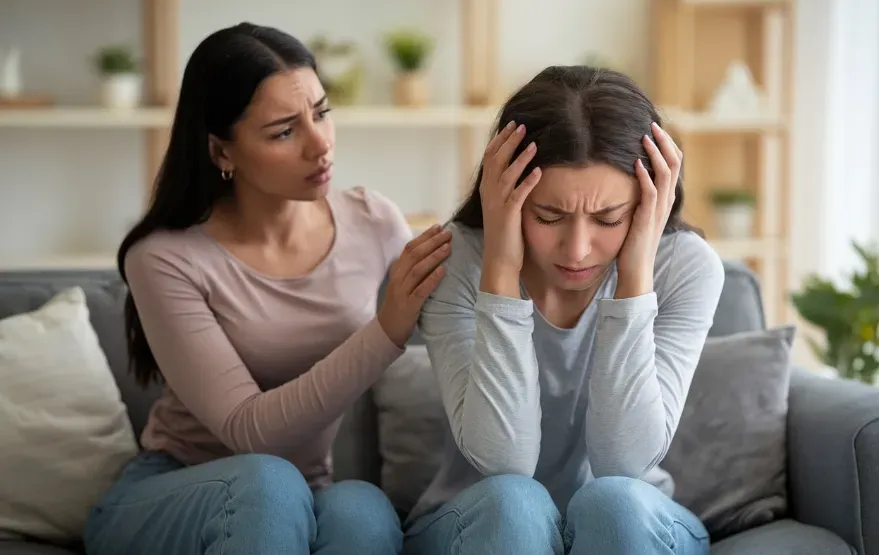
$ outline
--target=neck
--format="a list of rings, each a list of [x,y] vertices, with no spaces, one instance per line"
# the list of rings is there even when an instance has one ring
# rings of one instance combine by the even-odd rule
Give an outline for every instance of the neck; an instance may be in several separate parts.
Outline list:
[[[546,278],[541,270],[525,260],[521,274],[522,282],[537,308],[547,321],[560,328],[569,328],[575,325],[596,294],[601,284],[601,279],[585,290],[567,290],[554,285]]]
[[[310,201],[283,200],[251,190],[246,193],[240,190],[225,211],[232,231],[240,242],[283,248],[295,246],[309,241],[313,232],[318,228],[327,224],[329,210],[325,199]]]

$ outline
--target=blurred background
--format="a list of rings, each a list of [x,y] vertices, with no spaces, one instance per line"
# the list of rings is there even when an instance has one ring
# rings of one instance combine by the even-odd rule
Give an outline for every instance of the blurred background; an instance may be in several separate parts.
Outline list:
[[[318,58],[320,74],[335,106],[337,133],[335,187],[367,186],[390,196],[408,216],[415,230],[450,216],[467,188],[499,106],[508,94],[547,65],[584,63],[607,66],[629,73],[656,100],[686,155],[687,218],[704,229],[720,255],[750,264],[763,284],[770,325],[794,321],[801,325],[796,361],[820,368],[823,351],[813,352],[806,338],[824,339],[829,329],[860,350],[865,342],[876,360],[878,193],[878,4],[876,0],[327,0],[226,0],[0,0],[0,271],[25,268],[113,266],[116,245],[145,206],[171,118],[179,79],[192,49],[210,32],[243,21],[280,27],[311,45]],[[857,319],[870,327],[840,332]]]

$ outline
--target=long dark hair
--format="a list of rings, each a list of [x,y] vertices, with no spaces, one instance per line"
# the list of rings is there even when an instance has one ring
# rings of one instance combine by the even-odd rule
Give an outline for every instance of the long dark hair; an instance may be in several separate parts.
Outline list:
[[[158,230],[181,230],[207,220],[216,201],[233,193],[231,181],[223,180],[209,153],[209,134],[227,140],[232,138],[232,126],[242,115],[259,85],[268,77],[282,70],[317,66],[312,53],[297,39],[277,29],[245,23],[241,23],[215,32],[204,39],[193,52],[185,68],[167,149],[156,178],[151,203],[146,213],[123,240],[117,254],[117,265],[123,280],[127,281],[124,264],[127,252],[134,244]],[[125,299],[125,323],[130,365],[139,384],[146,387],[153,381],[161,382],[161,374],[146,338],[130,291]]]
[[[502,108],[492,134],[497,134],[503,126],[512,121],[526,126],[526,133],[511,159],[515,159],[530,142],[534,141],[538,148],[534,157],[522,173],[525,178],[535,167],[567,166],[577,167],[601,163],[607,164],[635,178],[634,161],[640,157],[653,179],[654,171],[642,143],[642,136],[651,134],[650,123],[655,122],[662,126],[663,122],[655,107],[638,85],[626,75],[613,70],[583,66],[551,66],[542,71],[511,96]],[[483,170],[480,163],[471,192],[451,220],[479,230],[484,226],[479,188]],[[680,175],[675,191],[676,197],[664,232],[695,230],[681,219],[681,212],[684,201],[683,181]]]

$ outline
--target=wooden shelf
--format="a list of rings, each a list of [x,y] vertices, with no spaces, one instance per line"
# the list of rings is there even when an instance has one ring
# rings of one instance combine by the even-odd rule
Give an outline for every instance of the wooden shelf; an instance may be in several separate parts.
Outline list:
[[[22,109],[0,109],[0,127],[37,128],[135,128],[140,129],[169,127],[173,113],[167,108],[141,108],[133,110],[117,110],[85,106],[81,107],[57,107]]]
[[[792,0],[678,0],[683,4],[696,6],[719,7],[772,7],[790,4]]]
[[[713,239],[709,238],[709,243],[723,259],[745,260],[754,259],[771,261],[782,255],[783,251],[783,246],[781,241],[770,238],[736,239]]]
[[[660,111],[666,120],[665,124],[677,132],[687,134],[718,134],[741,133],[778,133],[787,129],[787,123],[780,117],[744,117],[740,118],[726,117],[719,117],[709,113],[693,112],[672,107],[660,107]]]
[[[130,128],[145,129],[170,127],[173,117],[173,110],[169,108],[143,108],[132,110],[116,110],[84,106],[80,107],[61,107],[18,109],[0,109],[0,127],[31,128]],[[336,107],[331,114],[335,124],[340,127],[389,127],[394,128],[471,127],[490,126],[497,114],[497,108],[443,106],[419,108],[402,108],[391,106]]]

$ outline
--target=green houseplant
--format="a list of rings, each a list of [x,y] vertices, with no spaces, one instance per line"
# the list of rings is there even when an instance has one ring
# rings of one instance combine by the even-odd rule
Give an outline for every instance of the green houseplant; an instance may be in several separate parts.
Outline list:
[[[791,296],[794,306],[803,318],[823,331],[826,339],[824,346],[810,339],[811,347],[816,355],[824,364],[835,369],[841,377],[876,384],[878,375],[878,256],[876,248],[852,243],[863,264],[864,268],[849,275],[846,288],[839,288],[832,282],[817,275],[812,275],[807,278],[802,289]]]
[[[363,68],[356,45],[349,41],[332,41],[324,36],[317,36],[310,42],[309,46],[315,56],[317,64],[319,77],[331,103],[335,105],[350,105],[355,104],[359,101],[363,83]]]
[[[106,107],[117,109],[128,109],[136,107],[140,102],[142,81],[138,62],[131,47],[124,45],[108,45],[98,50],[95,59],[96,68],[101,78],[101,100]]]
[[[385,36],[385,47],[395,66],[396,74],[394,85],[394,100],[396,104],[407,106],[421,106],[426,104],[428,100],[427,84],[424,76],[425,66],[434,46],[433,39],[425,34],[415,30],[400,29],[388,32]]]
[[[715,219],[718,236],[724,239],[737,239],[750,238],[753,232],[755,215],[756,196],[750,190],[743,188],[728,187],[726,188],[716,188],[710,191],[709,197],[715,212]]]

